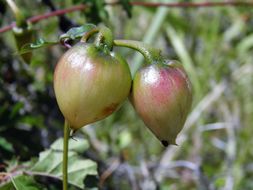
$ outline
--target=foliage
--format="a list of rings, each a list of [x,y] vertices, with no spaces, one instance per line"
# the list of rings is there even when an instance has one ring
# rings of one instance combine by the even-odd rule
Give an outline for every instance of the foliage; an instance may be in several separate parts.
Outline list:
[[[80,40],[81,37],[86,33],[92,29],[95,28],[95,25],[91,24],[85,24],[85,25],[78,27],[74,27],[70,29],[65,33],[60,36],[58,41],[47,41],[42,38],[37,39],[35,42],[27,43],[24,44],[19,51],[18,54],[22,55],[23,54],[34,51],[35,50],[40,48],[44,48],[48,47],[61,43],[64,45],[66,44],[64,43],[71,43],[71,41]]]
[[[18,190],[29,189],[33,190],[40,189],[45,189],[46,185],[44,188],[36,182],[35,183],[34,176],[40,176],[47,177],[60,180],[62,177],[62,153],[63,139],[59,139],[53,143],[48,150],[41,152],[38,159],[32,159],[32,161],[21,164],[14,162],[10,162],[8,165],[9,170],[7,170],[5,175],[6,181],[4,185],[0,186],[0,189],[10,189],[14,188]],[[83,139],[79,139],[74,140],[70,140],[69,155],[69,184],[70,184],[81,189],[85,188],[83,182],[86,176],[92,176],[97,175],[97,169],[96,163],[88,159],[82,159],[77,155],[83,152],[89,148],[88,142]]]
[[[113,30],[115,38],[131,39],[144,41],[163,50],[164,54],[171,59],[181,60],[193,84],[194,92],[194,103],[184,129],[176,140],[178,146],[172,146],[164,149],[148,130],[137,116],[130,104],[126,102],[121,109],[103,121],[92,124],[79,131],[76,136],[83,138],[77,142],[84,142],[83,137],[89,140],[90,147],[85,147],[83,151],[71,151],[75,158],[82,162],[88,158],[95,161],[98,165],[99,185],[106,189],[153,189],[157,188],[166,189],[253,189],[252,179],[253,174],[252,163],[253,154],[251,148],[253,144],[252,134],[253,112],[253,70],[252,49],[253,45],[252,12],[251,7],[174,8],[156,8],[133,7],[131,20],[122,12],[122,6],[107,6],[108,14],[108,24]],[[63,119],[57,106],[52,87],[54,65],[66,49],[58,45],[40,49],[34,51],[30,65],[23,63],[17,54],[12,32],[0,33],[0,170],[6,173],[11,171],[7,166],[26,166],[30,169],[41,161],[30,159],[37,156],[45,149],[48,149],[41,156],[46,153],[58,157],[60,152],[48,147],[55,141],[63,135]],[[38,39],[42,37],[51,43],[57,41],[62,32],[57,19],[52,17],[34,24],[34,28]],[[18,168],[23,173],[5,185],[19,184],[29,186],[40,183],[43,189],[45,183],[51,185],[47,188],[59,189],[60,184],[57,179],[30,176],[32,171],[22,168]],[[24,0],[17,2],[27,16],[37,15],[49,11],[47,7],[37,1]],[[114,49],[126,57],[134,73],[143,60],[139,54],[135,54],[127,49]],[[66,13],[66,17],[78,26],[82,26],[89,18],[81,12]],[[0,26],[5,26],[15,19],[6,5],[5,11],[0,11]],[[73,1],[54,1],[58,8],[63,8],[74,5]],[[50,163],[44,169],[47,175],[54,169],[58,177],[57,168]],[[87,177],[85,182],[86,186],[95,179]],[[93,164],[93,173],[95,169],[94,162],[88,162]]]

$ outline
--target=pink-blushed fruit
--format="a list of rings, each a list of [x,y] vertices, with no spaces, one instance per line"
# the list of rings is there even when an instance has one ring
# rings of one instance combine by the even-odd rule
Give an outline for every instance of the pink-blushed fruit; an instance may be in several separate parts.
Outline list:
[[[151,130],[164,146],[168,146],[170,144],[176,144],[175,140],[178,134],[181,130],[184,124],[191,107],[192,101],[192,89],[190,81],[185,72],[181,64],[175,61],[168,61],[165,63],[158,63],[144,66],[138,70],[134,78],[133,83],[132,92],[130,98],[133,105],[138,114],[144,122],[147,127]]]
[[[69,123],[72,129],[76,130],[86,125],[102,119],[113,113],[128,97],[131,86],[131,74],[127,63],[120,55],[104,49],[100,49],[93,44],[80,42],[68,50],[60,59],[55,69],[54,76],[54,89],[58,105],[65,118]]]

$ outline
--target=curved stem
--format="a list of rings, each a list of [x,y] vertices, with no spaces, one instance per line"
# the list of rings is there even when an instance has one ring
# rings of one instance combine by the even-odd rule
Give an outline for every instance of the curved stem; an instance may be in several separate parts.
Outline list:
[[[97,27],[85,33],[82,37],[80,41],[86,43],[93,34],[94,36],[94,34],[99,32],[99,28]]]
[[[107,49],[108,47],[111,51],[113,44],[113,37],[112,33],[110,29],[104,26],[100,26],[102,27],[97,27],[84,34],[81,39],[81,42],[85,42],[86,43],[89,39],[90,37],[96,33],[98,33],[98,37],[97,35],[95,42],[96,46],[101,46],[103,44],[107,45]]]
[[[101,27],[100,27],[98,36],[97,37],[95,43],[98,47],[99,46],[103,44],[107,45],[107,47],[110,51],[112,49],[113,45],[113,36],[112,31],[108,28],[104,26],[103,26]]]
[[[69,136],[70,132],[69,125],[66,119],[65,118],[64,127],[64,135],[63,152],[63,169],[62,167],[63,171],[63,190],[68,190],[68,150]]]
[[[123,47],[127,47],[138,51],[143,55],[148,64],[150,64],[159,61],[164,61],[164,59],[161,54],[161,50],[157,49],[154,48],[149,45],[146,44],[142,42],[130,40],[114,40],[114,45]]]

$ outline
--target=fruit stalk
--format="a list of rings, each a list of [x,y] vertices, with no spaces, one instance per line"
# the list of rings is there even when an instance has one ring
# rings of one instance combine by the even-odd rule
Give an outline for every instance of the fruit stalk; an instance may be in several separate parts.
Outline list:
[[[68,190],[68,148],[69,140],[70,128],[68,123],[66,119],[65,118],[64,127],[64,135],[63,152],[63,190]]]
[[[112,50],[113,44],[113,37],[112,33],[110,29],[104,26],[100,26],[102,27],[97,27],[86,33],[84,35],[81,39],[81,42],[87,43],[87,42],[91,36],[97,33],[98,33],[98,35],[95,41],[95,43],[97,47],[101,46],[101,44],[105,44],[109,50]]]
[[[148,64],[152,64],[156,62],[164,62],[164,59],[161,54],[161,50],[157,49],[154,48],[149,45],[146,44],[139,41],[130,40],[126,40],[118,39],[119,40],[114,40],[113,42],[115,46],[127,47],[138,51],[144,56],[146,62],[144,63]]]
[[[113,44],[113,36],[111,30],[109,28],[102,26],[104,27],[100,27],[98,35],[95,41],[96,46],[98,47],[102,45],[103,44],[105,44],[109,50],[112,50]]]

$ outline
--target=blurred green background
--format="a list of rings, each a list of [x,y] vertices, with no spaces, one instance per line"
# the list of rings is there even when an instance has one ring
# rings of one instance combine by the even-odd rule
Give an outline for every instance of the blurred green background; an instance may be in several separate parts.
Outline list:
[[[139,190],[167,189],[176,190],[180,189],[185,190],[201,189],[248,190],[253,189],[253,125],[253,7],[238,7],[234,6],[201,8],[171,8],[167,7],[149,8],[138,6],[133,6],[131,19],[120,6],[108,6],[96,12],[76,11],[65,15],[65,26],[60,25],[59,18],[53,17],[40,21],[33,25],[37,38],[43,38],[49,41],[54,41],[70,27],[82,25],[87,22],[102,22],[112,29],[115,39],[129,39],[142,41],[162,50],[163,54],[170,59],[180,60],[184,66],[192,82],[194,91],[194,102],[183,131],[178,135],[177,142],[178,146],[172,146],[165,149],[144,125],[128,101],[114,114],[102,121],[91,124],[78,131],[75,137],[88,140],[89,146],[80,154],[80,158],[87,158],[96,162],[98,167],[98,175],[94,183],[100,185],[100,189]],[[0,171],[6,172],[8,166],[15,162],[17,166],[23,166],[25,162],[31,161],[33,157],[38,157],[40,152],[48,148],[57,139],[63,136],[63,118],[57,106],[53,89],[53,72],[57,61],[66,49],[59,45],[44,48],[34,51],[30,64],[25,63],[19,58],[12,31],[0,33]],[[23,13],[27,17],[43,14],[53,9],[43,1],[17,0],[16,2]],[[126,48],[114,48],[126,58],[133,74],[144,61],[140,54]],[[9,7],[1,0],[0,25],[2,27],[12,23],[15,19]],[[36,183],[40,183],[45,189],[59,189],[59,181],[53,181],[49,178],[43,179],[36,179]],[[61,9],[80,4],[79,0],[57,0],[53,2],[55,7]],[[106,9],[108,16],[99,21],[94,15],[103,14]],[[186,2],[201,2],[196,0]]]

